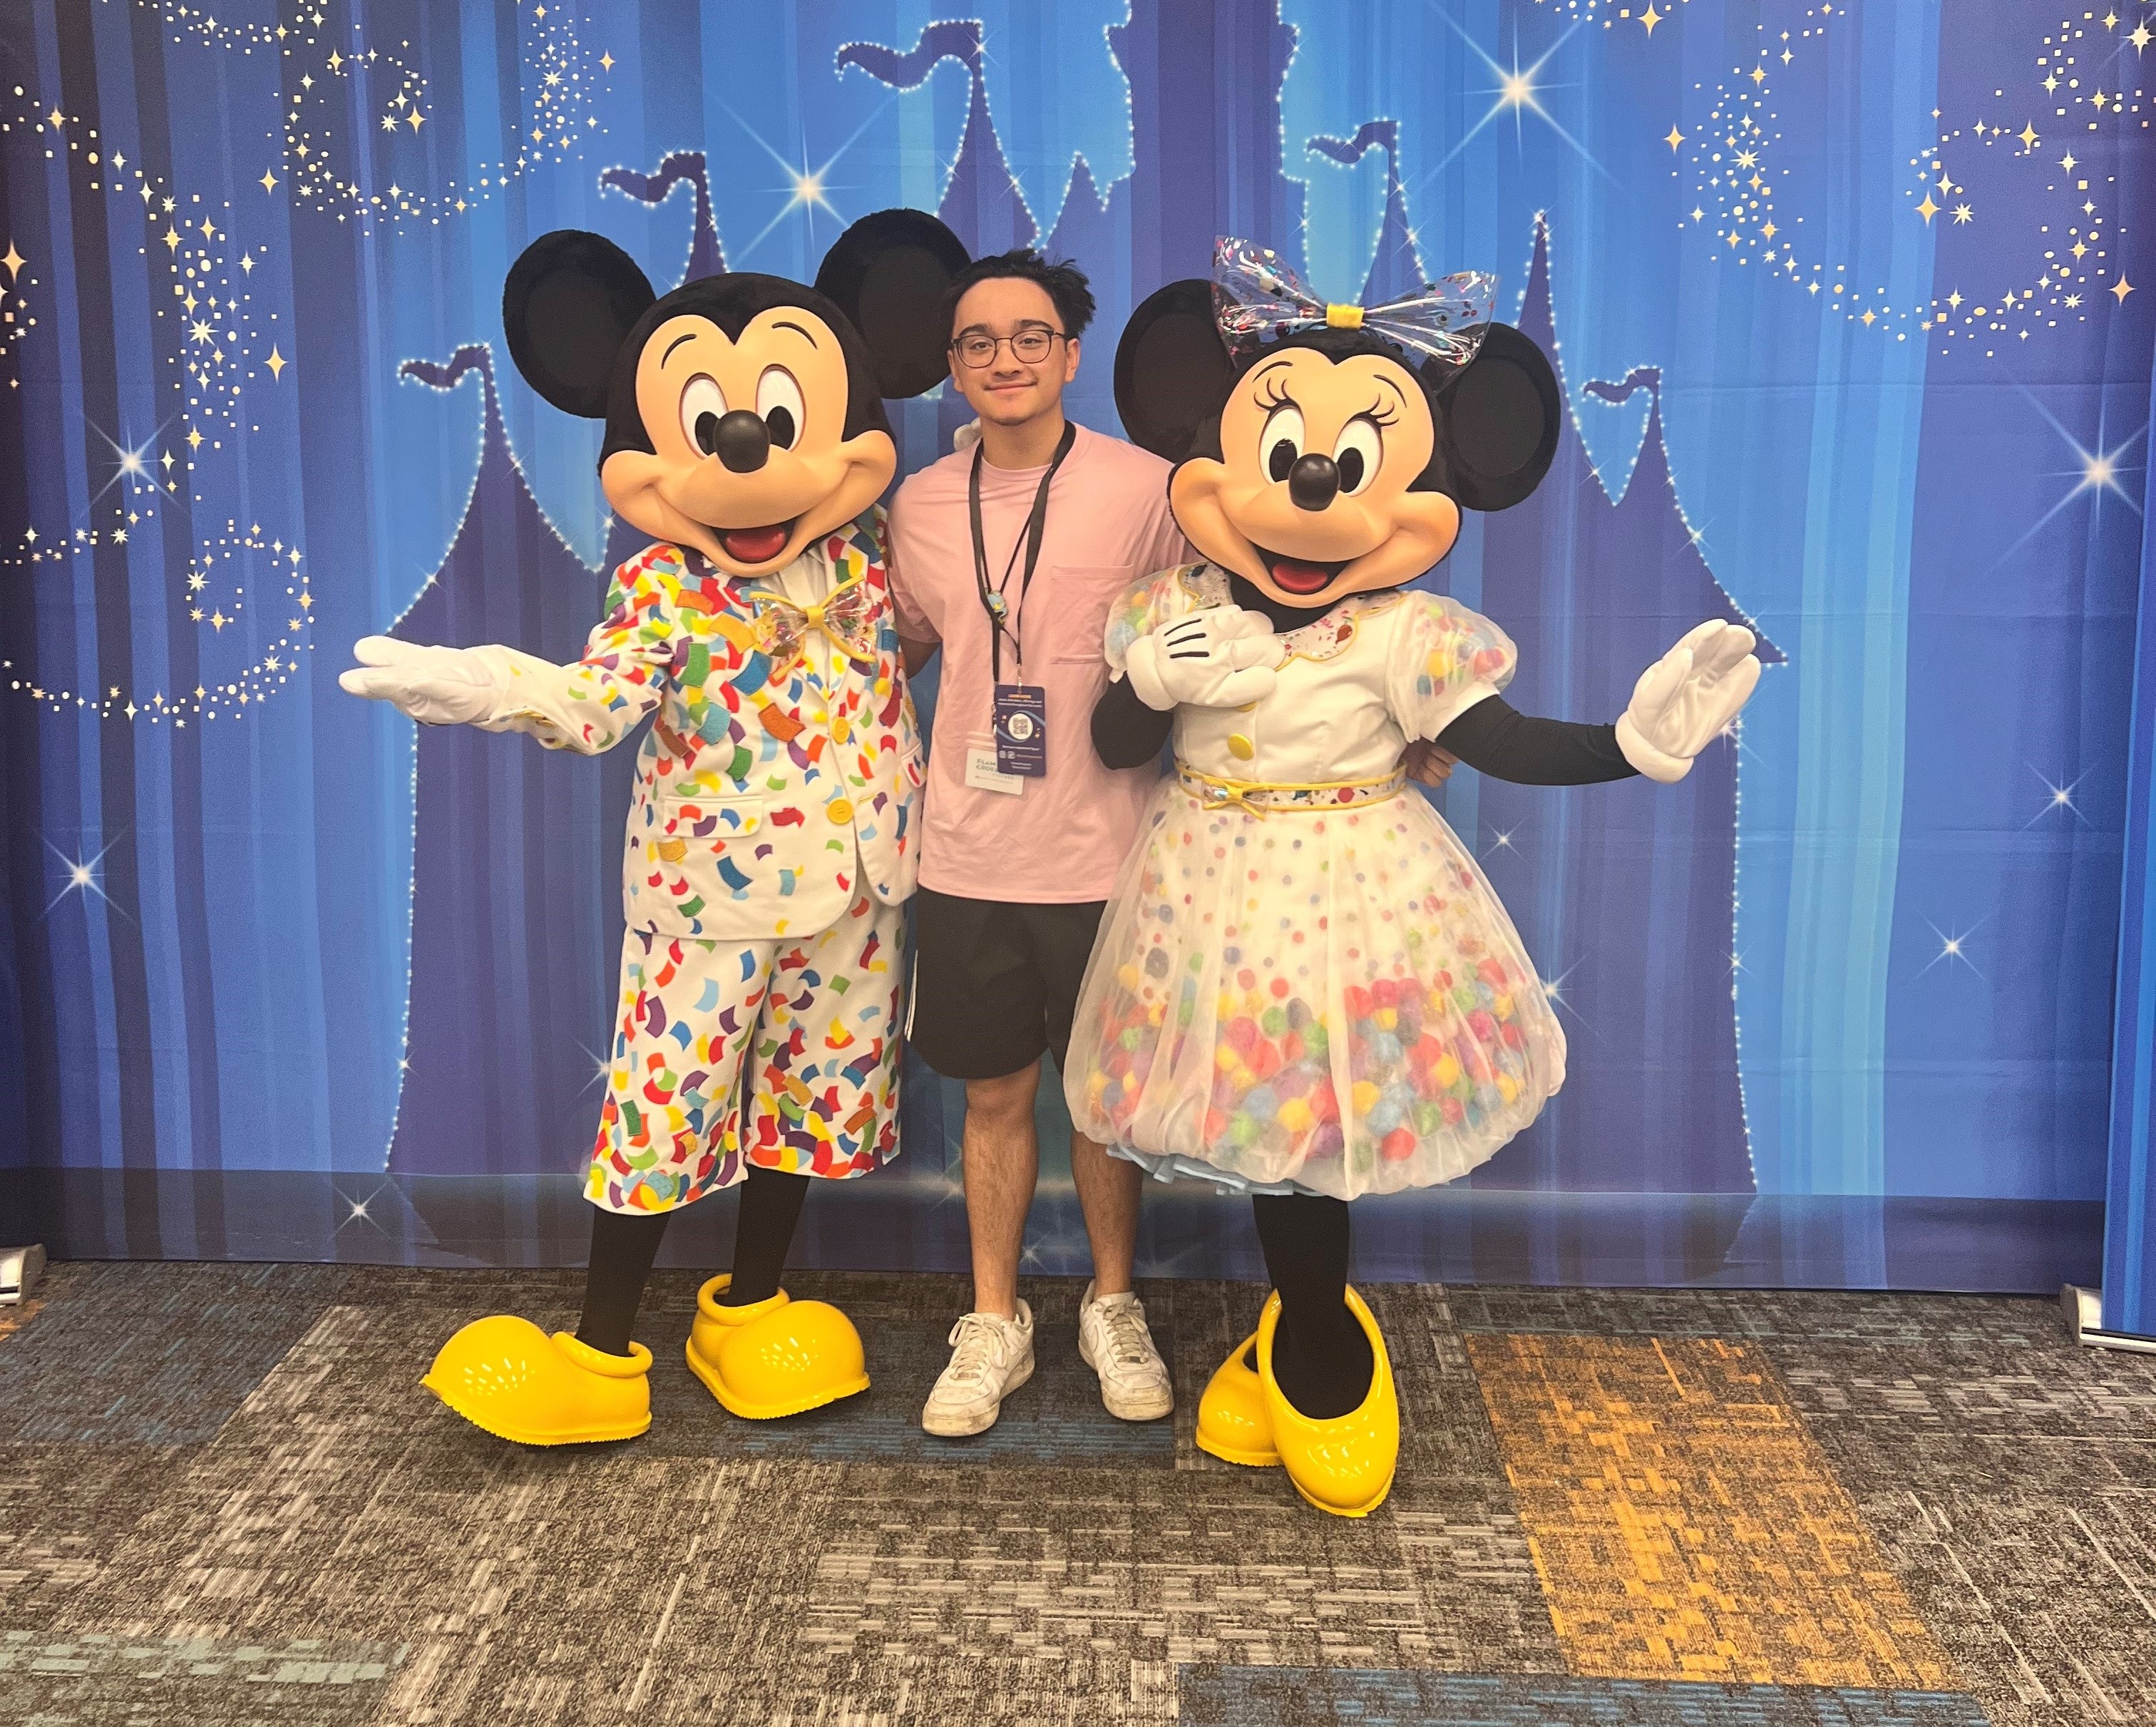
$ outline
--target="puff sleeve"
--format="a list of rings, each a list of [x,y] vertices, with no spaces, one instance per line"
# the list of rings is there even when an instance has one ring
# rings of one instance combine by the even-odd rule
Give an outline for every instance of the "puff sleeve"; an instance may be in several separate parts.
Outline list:
[[[1511,639],[1496,624],[1448,598],[1418,590],[1409,593],[1394,630],[1386,669],[1386,702],[1391,715],[1409,738],[1435,738],[1470,707],[1502,690],[1511,681],[1517,665],[1517,650]]]

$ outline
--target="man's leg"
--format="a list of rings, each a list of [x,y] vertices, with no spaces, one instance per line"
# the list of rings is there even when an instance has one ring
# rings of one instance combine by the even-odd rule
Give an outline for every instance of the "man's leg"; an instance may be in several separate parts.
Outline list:
[[[1074,1130],[1071,1140],[1071,1164],[1075,1185],[1086,1228],[1094,1268],[1094,1293],[1100,1298],[1130,1293],[1143,1172],[1135,1163],[1112,1157],[1095,1141]]]
[[[1100,1377],[1104,1406],[1126,1421],[1153,1421],[1173,1412],[1172,1380],[1150,1334],[1132,1281],[1142,1171],[1074,1129],[1070,1163],[1095,1267],[1095,1278],[1081,1298],[1078,1339],[1081,1356]],[[1029,907],[1033,951],[1043,979],[1046,1034],[1060,1071],[1068,1064],[1072,1030],[1086,974],[1105,905],[1093,902]]]
[[[1032,1320],[1015,1288],[1024,1226],[1037,1178],[1038,1143],[1032,1115],[1044,1040],[1040,979],[1026,949],[1019,907],[923,891],[916,897],[916,994],[911,1036],[916,1049],[937,1072],[963,1081],[968,1094],[961,1152],[975,1283],[973,1309],[961,1317],[949,1336],[953,1354],[926,1400],[921,1425],[931,1434],[953,1438],[978,1433],[995,1423],[1003,1398],[1029,1380],[1034,1367]]]
[[[1037,1180],[1039,1148],[1033,1111],[1041,1066],[1037,1059],[1017,1072],[993,1078],[965,1081],[967,1103],[962,1140],[966,1201],[972,1248],[975,1311],[1008,1319],[1017,1317],[1017,1278],[1024,1230]]]

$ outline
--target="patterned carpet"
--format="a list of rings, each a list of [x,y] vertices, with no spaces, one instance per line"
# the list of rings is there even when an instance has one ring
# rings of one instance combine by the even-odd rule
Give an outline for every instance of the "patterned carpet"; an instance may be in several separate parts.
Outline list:
[[[1181,1282],[1143,1290],[1181,1404],[1174,1421],[1130,1426],[1106,1416],[1075,1348],[1075,1282],[1034,1283],[1040,1370],[987,1437],[931,1441],[916,1421],[963,1291],[951,1277],[802,1274],[792,1288],[839,1302],[861,1327],[876,1383],[865,1398],[788,1422],[752,1426],[725,1416],[680,1365],[696,1279],[660,1272],[639,1334],[655,1354],[653,1430],[629,1445],[535,1453],[492,1441],[447,1413],[415,1383],[434,1346],[461,1321],[492,1310],[568,1324],[579,1273],[80,1263],[53,1267],[33,1304],[0,1313],[0,1722],[55,1727],[372,1723],[1194,1724],[1466,1727],[1961,1727],[2156,1721],[2156,1359],[2076,1349],[2048,1303],[1989,1298],[1377,1287],[1368,1292],[1393,1348],[1408,1424],[1399,1482],[1384,1509],[1359,1524],[1309,1512],[1276,1472],[1240,1472],[1198,1454],[1189,1432],[1198,1390],[1255,1313],[1252,1288]]]

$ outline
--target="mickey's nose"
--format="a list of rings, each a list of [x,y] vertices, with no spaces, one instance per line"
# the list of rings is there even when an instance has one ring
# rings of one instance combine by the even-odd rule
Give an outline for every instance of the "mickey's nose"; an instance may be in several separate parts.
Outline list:
[[[712,450],[729,470],[747,474],[765,466],[771,446],[768,428],[762,417],[748,410],[737,409],[725,414],[717,422]]]
[[[1288,475],[1288,487],[1292,502],[1300,509],[1318,512],[1327,507],[1339,491],[1341,481],[1338,469],[1332,458],[1311,452],[1301,456],[1293,463]]]

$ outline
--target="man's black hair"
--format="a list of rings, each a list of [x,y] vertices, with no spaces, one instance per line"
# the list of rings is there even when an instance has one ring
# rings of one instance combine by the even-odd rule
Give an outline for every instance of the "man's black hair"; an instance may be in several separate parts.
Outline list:
[[[1034,281],[1045,291],[1055,305],[1066,337],[1079,338],[1093,317],[1096,304],[1085,274],[1070,260],[1050,263],[1034,248],[1020,248],[977,260],[954,277],[942,296],[942,308],[944,327],[949,330],[960,300],[971,287],[983,280],[999,278],[1018,278]]]

